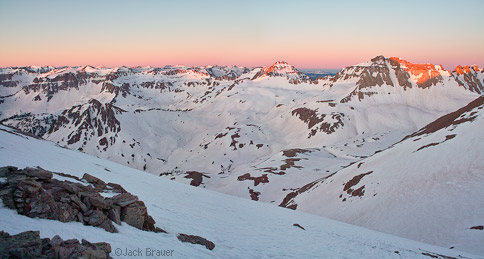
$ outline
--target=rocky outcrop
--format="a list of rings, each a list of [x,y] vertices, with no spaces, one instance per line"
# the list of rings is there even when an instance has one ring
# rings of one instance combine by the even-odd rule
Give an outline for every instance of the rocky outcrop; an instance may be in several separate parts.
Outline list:
[[[460,86],[462,86],[469,90],[480,94],[484,94],[484,84],[483,75],[484,71],[477,66],[465,66],[463,67],[459,65],[453,70],[452,75]]]
[[[268,174],[264,174],[258,177],[254,177],[249,173],[248,173],[238,176],[237,180],[239,181],[252,180],[254,181],[254,186],[260,185],[258,184],[260,183],[268,183],[269,181],[267,175]]]
[[[397,76],[399,82],[403,87],[408,86],[409,85],[405,82],[409,79],[405,80],[401,74],[402,70],[408,73],[408,79],[412,75],[418,88],[419,87],[424,89],[435,85],[438,83],[443,81],[443,76],[442,78],[441,72],[445,74],[451,74],[449,72],[444,70],[442,66],[438,65],[428,64],[414,64],[400,58],[392,57],[387,61],[395,68]]]
[[[27,168],[20,170],[15,167],[1,167],[0,172],[0,177],[4,177],[8,180],[0,185],[0,197],[8,208],[17,210],[19,214],[34,218],[35,217],[56,220],[63,222],[77,221],[83,224],[102,228],[109,232],[118,232],[113,222],[119,225],[123,222],[142,230],[158,232],[164,232],[163,230],[155,226],[155,221],[148,213],[144,202],[139,200],[137,196],[127,192],[119,185],[112,183],[107,183],[89,174],[84,174],[82,179],[67,174],[50,172],[40,168]],[[77,182],[67,181],[60,181],[53,178],[54,174],[70,178]],[[100,194],[105,192],[117,194],[107,199]]]
[[[322,114],[318,115],[318,109],[314,110],[305,107],[301,107],[294,110],[290,113],[294,116],[298,116],[300,120],[304,122],[308,125],[308,129],[311,130],[308,136],[309,139],[318,132],[323,132],[329,135],[335,132],[339,128],[344,126],[343,118],[346,116],[342,113],[336,112],[332,112],[329,114]],[[328,121],[325,121],[325,117]]]
[[[192,179],[190,183],[190,185],[195,186],[200,186],[203,182],[203,177],[207,178],[211,178],[211,177],[203,173],[202,173],[195,171],[190,171],[186,172],[185,178]]]
[[[181,242],[187,242],[189,243],[202,245],[206,247],[207,249],[212,250],[215,248],[215,244],[212,242],[202,237],[194,235],[180,234],[178,234],[177,237]]]
[[[59,115],[51,121],[49,130],[45,133],[50,134],[70,125],[72,125],[76,128],[67,135],[67,144],[71,145],[82,141],[81,147],[84,147],[88,140],[96,135],[97,137],[101,137],[109,133],[117,133],[121,131],[121,126],[116,116],[126,112],[126,111],[117,107],[110,103],[102,103],[95,99],[91,99],[87,104],[74,106],[67,110],[65,110]],[[115,144],[115,138],[109,137],[104,145],[104,150],[110,145]]]
[[[111,247],[109,243],[101,242],[95,243],[91,243],[83,239],[80,243],[78,239],[63,240],[57,235],[51,239],[47,238],[40,239],[40,231],[28,231],[13,235],[0,231],[0,258],[84,258],[110,258]]]

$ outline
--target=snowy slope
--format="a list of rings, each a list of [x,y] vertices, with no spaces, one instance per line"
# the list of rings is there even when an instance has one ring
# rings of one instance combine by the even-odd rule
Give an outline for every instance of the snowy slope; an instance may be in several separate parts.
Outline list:
[[[434,246],[388,235],[312,215],[221,194],[171,181],[111,162],[81,153],[61,148],[51,143],[19,134],[4,126],[0,126],[0,166],[11,165],[20,167],[31,166],[40,166],[49,170],[80,176],[87,172],[106,181],[120,184],[128,191],[138,196],[145,204],[158,225],[170,233],[166,234],[141,231],[125,224],[117,227],[120,233],[110,233],[98,228],[85,226],[79,223],[65,223],[49,220],[28,218],[2,206],[0,210],[0,229],[13,234],[28,230],[40,230],[41,237],[52,237],[57,234],[64,238],[84,238],[92,242],[103,241],[111,243],[113,257],[118,258],[123,256],[116,256],[117,249],[130,250],[141,249],[145,256],[146,248],[174,250],[174,258],[336,258],[423,258],[448,256],[463,258],[483,258],[476,255]],[[201,246],[182,243],[175,238],[176,233],[186,233],[200,235],[214,242],[216,246],[214,250],[210,251]],[[299,223],[305,230],[292,226]]]
[[[480,97],[468,105],[433,122],[392,147],[353,164],[328,177],[320,179],[303,187],[289,196],[283,205],[289,207],[372,229],[433,244],[484,254],[484,231],[470,229],[474,226],[484,225],[484,193],[482,189],[484,182],[484,138],[482,130],[484,126],[484,97]]]

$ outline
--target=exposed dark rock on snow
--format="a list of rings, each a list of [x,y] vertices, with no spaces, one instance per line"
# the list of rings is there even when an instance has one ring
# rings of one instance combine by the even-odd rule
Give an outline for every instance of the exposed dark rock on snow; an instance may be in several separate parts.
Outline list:
[[[480,225],[478,226],[474,226],[469,229],[478,230],[484,230],[484,226]]]
[[[259,195],[262,193],[254,191],[253,189],[249,188],[249,190],[250,198],[255,201],[258,201],[259,199]]]
[[[249,174],[251,173],[247,173],[242,175],[237,178],[238,181],[253,180],[254,182],[254,186],[260,185],[258,184],[260,183],[268,183],[269,181],[267,175],[268,174],[264,174],[258,177],[254,177]]]
[[[110,258],[111,247],[109,243],[102,242],[96,243],[91,243],[83,239],[80,243],[78,239],[63,240],[57,235],[51,239],[47,238],[40,239],[40,231],[25,231],[14,236],[0,230],[0,257],[3,258]]]
[[[436,258],[451,259],[458,259],[455,257],[453,257],[440,254],[428,252],[428,251],[426,252],[422,252],[421,254],[432,258]]]
[[[306,229],[299,224],[298,223],[294,223],[293,226],[300,228],[303,230],[304,230]]]
[[[305,153],[312,152],[312,151],[307,149],[293,148],[295,149],[290,149],[284,150],[282,151],[284,156],[289,157],[294,157],[298,155],[299,153],[303,154]]]
[[[323,132],[329,135],[335,132],[339,128],[344,126],[343,118],[346,116],[342,113],[336,112],[332,112],[329,114],[322,114],[318,115],[318,109],[314,110],[303,107],[301,108],[297,108],[290,113],[294,116],[298,116],[300,120],[308,124],[308,129],[311,130],[308,136],[309,139],[318,132]],[[325,118],[330,118],[331,122],[325,121]],[[312,127],[317,126],[314,128]]]
[[[212,242],[202,237],[194,235],[180,234],[178,234],[177,237],[181,242],[187,242],[189,243],[202,245],[206,247],[207,249],[212,250],[215,248],[215,244]]]
[[[67,177],[80,182],[62,181],[53,178],[54,173],[47,171],[41,168],[27,168],[20,170],[15,167],[1,167],[0,172],[0,177],[7,177],[6,183],[0,184],[0,196],[6,206],[11,209],[15,209],[21,215],[57,220],[63,222],[78,221],[84,224],[102,228],[109,232],[118,232],[113,223],[119,224],[123,221],[130,225],[143,230],[159,232],[165,231],[155,226],[155,221],[149,216],[145,205],[138,197],[127,192],[119,185],[105,182],[89,174],[84,174],[82,179],[62,173],[55,173],[60,176]],[[105,198],[99,193],[103,192],[114,193],[113,197]]]
[[[308,184],[307,184],[300,188],[294,191],[287,194],[279,205],[279,206],[295,210],[297,209],[297,203],[294,202],[294,198],[300,194],[312,189],[314,187],[321,183],[322,183],[327,179],[337,173],[334,173],[322,178],[314,181]]]
[[[343,191],[344,191],[348,192],[346,193],[352,196],[356,196],[360,197],[364,195],[365,191],[364,192],[365,185],[362,186],[354,190],[353,191],[352,187],[358,184],[361,179],[365,176],[370,174],[374,172],[373,171],[369,171],[369,172],[355,176],[344,185]]]
[[[195,186],[199,186],[203,181],[203,177],[210,178],[210,176],[204,174],[196,171],[189,171],[185,173],[188,174],[184,177],[187,178],[193,179],[192,180],[190,183],[190,185]]]

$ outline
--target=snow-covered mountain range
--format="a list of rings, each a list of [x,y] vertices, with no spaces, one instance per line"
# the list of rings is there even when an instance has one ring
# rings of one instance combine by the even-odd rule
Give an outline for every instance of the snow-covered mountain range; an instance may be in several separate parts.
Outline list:
[[[484,199],[479,190],[484,182],[482,128],[481,102],[484,91],[484,71],[476,66],[459,66],[451,72],[441,66],[429,64],[413,64],[402,59],[378,56],[367,62],[345,68],[333,76],[312,79],[286,62],[277,62],[271,66],[254,68],[210,66],[205,67],[167,66],[162,68],[142,67],[131,68],[77,67],[12,67],[0,69],[0,120],[5,124],[64,146],[170,179],[228,194],[297,209],[384,232],[430,243],[484,254],[478,244],[484,240],[484,231],[469,230],[472,226],[483,225],[484,211],[477,209]]]
[[[223,194],[179,183],[76,151],[66,149],[49,142],[21,134],[0,124],[0,165],[9,165],[21,168],[38,166],[54,172],[54,180],[62,182],[71,181],[75,178],[80,179],[86,172],[106,182],[112,182],[140,198],[145,203],[149,213],[160,227],[168,233],[159,233],[141,230],[124,222],[116,223],[117,233],[109,232],[99,227],[87,226],[79,222],[62,222],[55,220],[28,217],[17,213],[0,202],[0,229],[12,235],[26,231],[40,231],[40,238],[51,238],[58,235],[63,239],[84,239],[94,242],[109,242],[112,258],[160,258],[164,257],[183,258],[392,258],[483,258],[478,255],[418,242],[370,230],[309,214]],[[179,232],[202,236],[214,242],[215,246],[211,251],[200,245],[179,242],[176,237]],[[0,253],[6,252],[3,232]],[[0,188],[5,184],[6,178],[0,176]],[[22,241],[28,245],[36,245],[32,240]],[[80,181],[84,186],[90,183]]]

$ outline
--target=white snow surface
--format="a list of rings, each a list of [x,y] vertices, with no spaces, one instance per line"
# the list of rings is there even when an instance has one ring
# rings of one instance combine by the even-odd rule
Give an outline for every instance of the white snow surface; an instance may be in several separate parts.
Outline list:
[[[40,166],[48,170],[67,173],[80,177],[87,172],[105,181],[121,184],[126,190],[136,195],[145,202],[149,213],[161,228],[167,230],[169,234],[155,233],[142,231],[125,224],[117,225],[119,233],[110,233],[98,228],[83,225],[77,222],[66,223],[50,220],[25,217],[1,205],[0,210],[0,229],[11,234],[29,230],[39,230],[42,237],[51,237],[58,234],[64,239],[83,238],[92,242],[110,242],[113,251],[111,255],[115,258],[130,257],[116,254],[121,251],[141,249],[142,257],[149,257],[146,253],[146,249],[157,250],[173,250],[173,258],[430,258],[423,252],[436,256],[440,255],[469,258],[484,258],[480,256],[426,244],[381,233],[320,217],[218,193],[178,183],[82,153],[61,148],[52,143],[17,134],[8,128],[0,125],[0,166],[11,165],[22,168],[28,166]],[[214,242],[216,246],[214,250],[210,251],[201,246],[178,242],[176,233],[200,235]],[[296,223],[302,225],[306,231],[292,225]]]
[[[338,171],[335,175],[320,181],[306,192],[300,194],[292,201],[297,205],[297,209],[372,229],[416,240],[472,252],[484,255],[484,231],[470,229],[470,227],[484,225],[484,193],[482,189],[484,182],[484,134],[484,104],[460,115],[455,121],[465,121],[431,133],[410,137],[388,149],[367,158],[361,160],[350,166]],[[352,189],[364,188],[364,195],[357,197],[350,195],[342,187],[352,179],[366,173]]]

